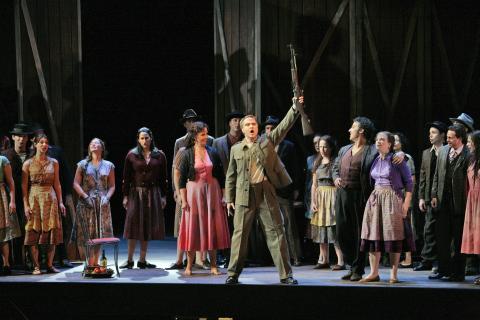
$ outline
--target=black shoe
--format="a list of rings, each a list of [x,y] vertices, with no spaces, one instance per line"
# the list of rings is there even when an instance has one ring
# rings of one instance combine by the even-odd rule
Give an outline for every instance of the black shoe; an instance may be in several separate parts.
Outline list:
[[[350,281],[358,281],[362,279],[362,275],[359,274],[355,272],[353,272],[350,278]]]
[[[127,261],[123,263],[123,264],[118,267],[121,269],[132,269],[134,266],[134,261],[131,261],[127,260]]]
[[[9,266],[4,266],[3,269],[3,273],[2,271],[1,275],[8,276],[12,274],[11,267]]]
[[[156,265],[150,263],[146,261],[140,262],[142,261],[137,261],[137,267],[141,269],[145,269],[146,268],[151,269],[156,268]]]
[[[414,271],[428,271],[432,269],[432,264],[427,263],[423,262],[422,262],[413,268]]]
[[[234,285],[232,284],[237,284],[239,283],[238,278],[238,276],[228,276],[226,280],[225,284]]]
[[[290,285],[294,285],[298,284],[298,281],[292,277],[288,277],[284,279],[282,279],[281,278],[280,283]]]
[[[428,277],[428,279],[433,280],[438,280],[443,278],[447,276],[446,275],[439,273],[435,273],[437,274],[430,274]]]
[[[52,274],[59,273],[60,271],[54,267],[52,266],[46,268],[46,273],[48,274]]]
[[[317,263],[314,267],[313,269],[329,269],[330,267],[329,263]]]
[[[350,271],[349,272],[341,277],[341,280],[350,280],[353,273]]]
[[[466,276],[471,276],[480,274],[479,273],[479,269],[477,268],[466,268],[465,273]]]
[[[166,270],[178,270],[183,269],[183,264],[173,263],[168,267],[167,266]]]

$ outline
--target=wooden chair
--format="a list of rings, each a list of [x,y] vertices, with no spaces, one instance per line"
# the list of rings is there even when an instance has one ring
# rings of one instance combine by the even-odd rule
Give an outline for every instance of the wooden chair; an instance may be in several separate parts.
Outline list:
[[[117,276],[120,277],[120,273],[118,265],[118,250],[120,239],[115,237],[101,238],[91,238],[88,231],[88,227],[86,219],[84,216],[78,216],[81,222],[80,223],[84,239],[85,258],[84,269],[84,276],[86,275],[86,271],[88,268],[88,262],[90,255],[91,250],[96,246],[111,245],[114,249],[114,259]],[[78,215],[82,215],[78,212],[77,213]],[[101,225],[98,222],[97,225]]]

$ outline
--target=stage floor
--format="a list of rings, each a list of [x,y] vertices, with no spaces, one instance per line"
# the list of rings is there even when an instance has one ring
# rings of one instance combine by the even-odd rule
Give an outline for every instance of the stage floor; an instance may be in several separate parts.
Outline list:
[[[98,311],[101,305],[94,297],[107,297],[112,308],[103,310],[102,317],[143,318],[192,319],[196,316],[208,315],[216,317],[229,316],[235,319],[262,318],[280,318],[313,319],[320,315],[336,318],[358,313],[357,318],[372,318],[387,316],[395,318],[425,318],[434,314],[438,317],[462,315],[466,316],[477,315],[476,304],[480,299],[480,287],[472,284],[474,277],[467,277],[464,283],[453,283],[428,279],[429,272],[416,272],[411,269],[401,269],[398,276],[401,283],[389,285],[389,269],[381,268],[381,282],[362,284],[339,279],[347,271],[314,270],[312,264],[293,268],[295,277],[300,283],[296,287],[279,284],[278,273],[274,267],[245,268],[240,277],[241,285],[225,286],[226,270],[222,269],[223,275],[213,276],[206,270],[194,270],[194,276],[185,277],[181,271],[164,269],[176,259],[176,242],[173,238],[162,241],[151,241],[146,260],[157,265],[156,269],[142,269],[121,270],[121,276],[104,279],[82,278],[83,263],[71,269],[62,269],[59,274],[21,275],[19,271],[14,271],[14,276],[0,277],[0,310],[5,306],[14,315],[20,309],[24,314],[48,316],[52,314],[42,303],[60,304],[66,318],[80,318]],[[126,260],[126,241],[121,242],[119,264]],[[109,266],[113,269],[113,251],[106,247]],[[44,302],[25,298],[25,294],[35,297],[45,295]],[[368,305],[374,305],[375,309],[368,311]],[[128,306],[139,306],[140,310]]]

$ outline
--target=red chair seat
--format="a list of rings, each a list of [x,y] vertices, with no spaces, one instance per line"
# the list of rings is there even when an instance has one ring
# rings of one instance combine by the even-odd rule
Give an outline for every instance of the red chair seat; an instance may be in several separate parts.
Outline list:
[[[115,243],[120,242],[120,240],[119,238],[111,237],[109,238],[100,238],[92,239],[86,242],[90,245],[97,245],[107,243]]]

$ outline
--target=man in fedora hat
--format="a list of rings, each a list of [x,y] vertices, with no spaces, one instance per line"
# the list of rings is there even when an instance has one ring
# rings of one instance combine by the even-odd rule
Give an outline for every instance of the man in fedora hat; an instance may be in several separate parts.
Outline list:
[[[459,124],[463,126],[468,134],[474,131],[474,121],[472,117],[465,113],[461,113],[457,118],[450,118],[450,121],[454,124]],[[475,275],[480,273],[480,261],[478,255],[467,255],[466,262],[466,275]],[[466,141],[463,142],[466,143]]]
[[[290,257],[293,261],[294,266],[301,266],[300,258],[302,257],[300,239],[296,222],[293,203],[298,196],[299,192],[298,177],[298,163],[294,143],[284,138],[275,148],[278,155],[285,167],[293,182],[289,185],[283,188],[277,189],[277,199],[279,203],[283,218],[286,236]],[[278,125],[280,121],[278,117],[268,115],[263,125],[266,134],[269,135]]]
[[[29,145],[30,142],[29,137],[33,132],[28,124],[22,122],[14,125],[13,129],[10,132],[13,143],[13,147],[8,149],[3,152],[3,155],[7,157],[10,162],[12,170],[12,173],[15,185],[16,203],[16,212],[23,236],[12,240],[12,245],[13,265],[17,267],[19,266],[26,267],[26,251],[24,245],[24,238],[25,232],[23,226],[25,226],[25,219],[21,183],[22,185],[22,166],[28,155]]]
[[[421,254],[422,259],[421,263],[414,267],[413,271],[431,270],[437,260],[436,238],[435,233],[436,215],[433,213],[431,203],[431,188],[436,167],[437,159],[439,150],[443,146],[447,129],[447,125],[439,121],[434,121],[426,125],[429,135],[430,147],[423,151],[420,171],[419,188],[418,194],[419,200],[419,208],[421,212],[425,213],[423,238],[424,242]]]
[[[224,172],[226,174],[228,167],[231,147],[238,142],[243,138],[243,134],[240,128],[240,120],[245,116],[244,113],[236,110],[234,110],[226,115],[225,119],[228,125],[229,131],[224,135],[213,140],[213,146],[217,151],[223,166]],[[223,261],[219,264],[224,264],[228,266],[230,253],[228,248],[223,251],[225,252],[218,252],[219,256],[216,261]],[[230,234],[233,234],[233,221],[230,216],[228,220],[229,224]],[[220,256],[222,253],[224,257]]]
[[[186,109],[179,120],[186,129],[186,134],[175,141],[174,148],[172,167],[172,190],[174,198],[176,204],[175,211],[174,232],[174,236],[178,238],[178,233],[179,229],[181,214],[182,214],[181,207],[181,199],[177,193],[177,189],[175,183],[175,177],[179,178],[179,172],[178,168],[175,168],[175,164],[178,164],[181,158],[177,157],[179,150],[186,147],[187,141],[187,137],[188,133],[191,128],[193,123],[200,120],[200,116],[196,113],[194,109]],[[179,264],[178,260],[170,265],[167,269],[170,270],[180,269],[184,266]],[[196,266],[202,263],[203,259],[201,254],[197,253],[196,262]],[[208,138],[207,143],[210,147],[213,143],[214,138],[209,135]],[[177,258],[181,260],[183,253],[177,250]],[[205,268],[209,269],[209,266],[205,266]]]
[[[436,238],[438,257],[438,274],[429,276],[430,279],[441,279],[446,276],[451,281],[463,281],[465,277],[465,256],[460,253],[466,205],[466,188],[467,170],[469,163],[469,152],[463,142],[466,140],[465,126],[455,124],[447,128],[447,139],[448,145],[441,147],[438,152],[436,167],[431,190],[431,205],[436,215]]]
[[[457,118],[449,118],[449,119],[452,123],[453,124],[461,124],[465,129],[467,133],[475,131],[474,130],[474,121],[472,117],[465,113],[461,113]]]

